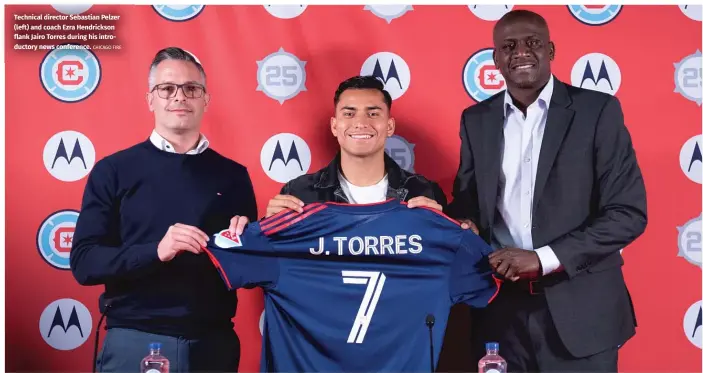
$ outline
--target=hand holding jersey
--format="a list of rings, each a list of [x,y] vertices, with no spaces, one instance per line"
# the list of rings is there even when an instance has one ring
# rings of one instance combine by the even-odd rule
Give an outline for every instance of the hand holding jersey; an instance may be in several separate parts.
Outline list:
[[[471,231],[462,229],[459,224],[428,208],[407,209],[406,203],[390,200],[379,204],[359,205],[328,203],[312,203],[303,207],[303,213],[288,211],[249,225],[241,236],[231,235],[225,230],[210,241],[206,250],[229,289],[258,286],[264,288],[266,317],[261,367],[262,371],[424,371],[430,362],[428,337],[425,322],[427,315],[435,316],[434,361],[439,357],[450,306],[463,302],[475,307],[485,307],[495,295],[498,287],[488,262],[488,255],[493,249]]]

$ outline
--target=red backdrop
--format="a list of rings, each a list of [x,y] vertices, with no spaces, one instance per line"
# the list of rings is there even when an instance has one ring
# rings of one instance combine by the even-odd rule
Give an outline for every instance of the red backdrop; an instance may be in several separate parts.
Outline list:
[[[416,6],[411,9],[352,6],[312,6],[281,10],[255,6],[195,6],[182,9],[142,6],[93,5],[83,13],[120,15],[115,32],[120,49],[84,50],[31,51],[15,49],[14,30],[15,14],[62,14],[49,6],[6,6],[6,207],[7,225],[6,354],[8,371],[88,371],[91,367],[94,334],[99,316],[97,299],[103,287],[80,287],[65,268],[75,215],[61,210],[79,210],[87,173],[95,160],[146,139],[154,125],[145,101],[148,67],[157,49],[176,45],[193,53],[205,66],[212,100],[202,126],[214,149],[247,166],[252,176],[261,212],[281,186],[277,179],[294,177],[296,162],[267,171],[272,150],[263,144],[281,132],[301,137],[279,136],[285,156],[293,139],[306,166],[305,147],[310,149],[310,173],[325,165],[336,150],[328,128],[334,90],[341,80],[360,73],[378,73],[398,98],[393,105],[398,135],[412,145],[394,141],[394,156],[431,179],[438,181],[449,195],[459,156],[458,122],[462,109],[503,86],[489,62],[480,63],[478,51],[491,46],[492,15],[507,8],[479,6]],[[546,17],[557,49],[552,71],[562,81],[614,94],[620,99],[646,181],[650,222],[644,235],[624,250],[625,274],[635,304],[639,326],[636,336],[622,348],[620,370],[633,372],[694,371],[701,368],[701,226],[701,112],[700,7],[656,6],[591,7],[529,6]],[[261,292],[240,290],[241,301],[235,323],[242,342],[242,371],[259,369]],[[281,49],[290,54],[264,60]],[[73,14],[86,9],[59,9]]]

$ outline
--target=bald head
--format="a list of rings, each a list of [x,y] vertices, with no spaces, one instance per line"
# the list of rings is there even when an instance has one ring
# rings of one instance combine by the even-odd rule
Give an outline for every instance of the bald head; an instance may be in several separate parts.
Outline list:
[[[507,13],[496,22],[493,31],[494,40],[498,30],[511,25],[522,22],[529,23],[544,29],[546,32],[547,37],[549,37],[549,29],[546,21],[540,14],[527,10],[514,10]]]
[[[554,58],[555,48],[550,38],[546,20],[538,14],[527,10],[514,10],[504,15],[496,24],[493,31],[494,49],[494,59],[495,65],[500,71],[507,85],[508,90],[512,93],[518,90],[534,91],[544,86],[551,76],[551,62]]]

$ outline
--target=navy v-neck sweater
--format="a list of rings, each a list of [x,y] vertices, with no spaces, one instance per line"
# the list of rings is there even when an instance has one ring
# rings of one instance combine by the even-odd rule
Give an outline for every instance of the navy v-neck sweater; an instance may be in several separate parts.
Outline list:
[[[70,257],[71,271],[81,285],[105,285],[105,290],[99,301],[100,312],[106,312],[107,327],[126,327],[153,333],[186,337],[194,337],[231,328],[237,304],[236,292],[228,292],[216,269],[204,253],[199,255],[184,251],[169,262],[161,262],[157,254],[157,247],[171,225],[179,223],[198,227],[210,236],[228,227],[230,219],[236,215],[248,216],[251,221],[257,220],[257,210],[252,184],[246,168],[209,148],[196,156],[161,151],[148,140],[102,159],[96,163],[87,181]]]

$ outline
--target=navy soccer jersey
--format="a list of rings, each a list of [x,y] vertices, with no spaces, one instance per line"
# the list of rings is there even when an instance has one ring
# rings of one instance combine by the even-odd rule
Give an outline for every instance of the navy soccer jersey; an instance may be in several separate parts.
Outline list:
[[[431,365],[429,331],[426,322],[428,314],[434,317],[433,335],[435,363],[441,349],[447,319],[451,305],[461,302],[477,307],[485,307],[499,290],[486,257],[493,249],[470,230],[464,230],[454,221],[433,210],[422,208],[409,209],[404,202],[389,200],[380,204],[362,205],[315,203],[306,206],[303,213],[287,211],[247,226],[242,235],[233,237],[225,230],[209,241],[206,251],[230,289],[262,286],[265,296],[265,319],[260,370],[274,372],[371,372],[428,371]]]

